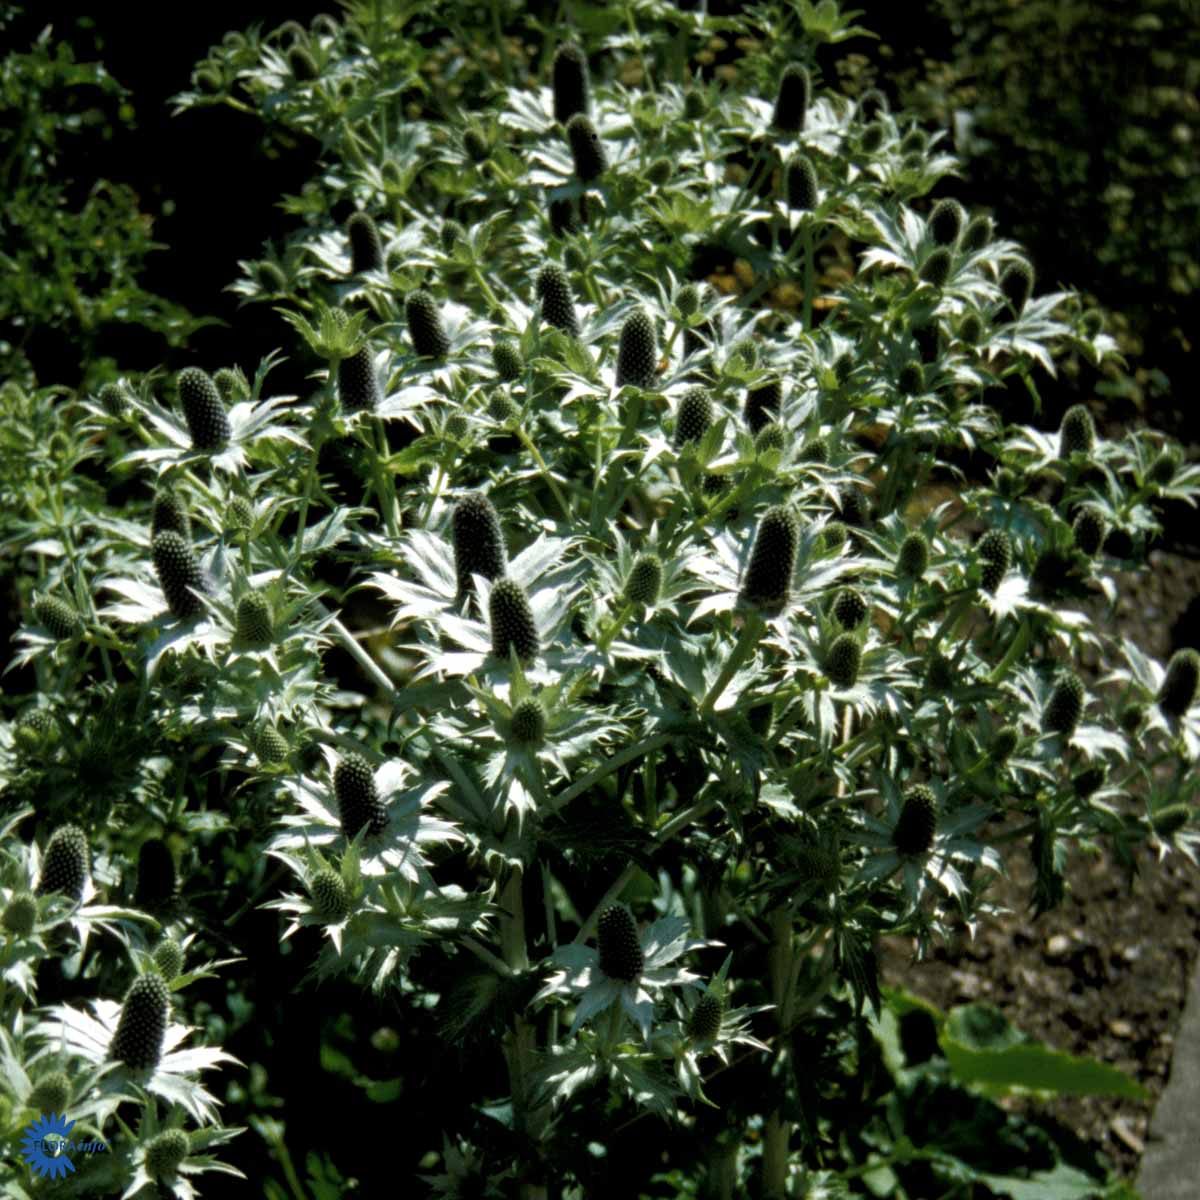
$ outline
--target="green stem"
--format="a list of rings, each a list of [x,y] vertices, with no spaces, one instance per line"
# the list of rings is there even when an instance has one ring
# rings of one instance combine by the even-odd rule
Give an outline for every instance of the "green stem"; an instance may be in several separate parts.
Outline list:
[[[660,733],[639,742],[610,757],[590,772],[551,798],[548,813],[557,812],[571,801],[588,790],[600,780],[629,761],[634,760],[651,751],[669,743],[675,736],[671,733]]]
[[[354,637],[338,619],[334,618],[330,623],[329,627],[342,645],[380,690],[389,695],[395,691],[395,685],[362,648]]]
[[[597,649],[602,653],[606,652],[614,639],[623,627],[634,610],[635,606],[633,602],[628,602],[621,608],[597,643]]]
[[[1012,667],[1024,653],[1031,639],[1032,629],[1030,621],[1025,618],[1019,628],[1002,659],[987,677],[989,683],[996,684],[1001,681]]]
[[[323,439],[319,437],[313,445],[306,475],[297,528],[297,540],[296,557],[298,561],[303,556],[303,540],[312,499],[316,484],[318,458]]]
[[[764,627],[763,621],[758,611],[751,611],[746,614],[737,642],[722,668],[718,677],[700,704],[698,714],[702,717],[709,715],[717,701],[742,664],[755,650]]]
[[[769,967],[773,1002],[775,1007],[777,1026],[780,1035],[777,1055],[782,1061],[788,1054],[786,1039],[790,1029],[795,959],[794,954],[792,918],[787,906],[780,906],[771,913],[772,946],[769,955]],[[791,1127],[782,1109],[776,1109],[768,1115],[764,1132],[763,1153],[763,1194],[771,1200],[782,1200],[787,1194],[790,1137]]]
[[[397,518],[394,480],[385,469],[385,464],[389,456],[384,430],[381,422],[374,422],[374,448],[372,466],[377,492],[387,528],[391,537],[398,538],[400,533],[399,522]]]
[[[814,275],[814,242],[812,224],[805,218],[802,230],[802,241],[804,260],[803,287],[803,328],[806,333],[812,330]]]
[[[543,457],[525,429],[521,425],[517,425],[514,431],[521,442],[529,452],[538,468],[540,474],[547,484],[554,496],[564,517],[569,520],[571,515],[567,500],[558,483],[551,473]]]

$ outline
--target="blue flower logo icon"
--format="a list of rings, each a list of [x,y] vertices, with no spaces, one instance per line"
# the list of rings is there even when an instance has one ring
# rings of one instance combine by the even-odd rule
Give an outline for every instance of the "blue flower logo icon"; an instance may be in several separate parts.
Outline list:
[[[41,1178],[59,1178],[75,1171],[73,1163],[63,1152],[56,1153],[61,1143],[66,1141],[76,1121],[69,1121],[64,1114],[46,1114],[26,1127],[22,1141],[22,1157],[35,1175]]]

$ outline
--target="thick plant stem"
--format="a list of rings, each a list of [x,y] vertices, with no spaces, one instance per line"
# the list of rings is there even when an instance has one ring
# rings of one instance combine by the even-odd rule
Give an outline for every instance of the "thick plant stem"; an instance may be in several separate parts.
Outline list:
[[[795,978],[792,917],[787,907],[778,907],[771,914],[772,941],[769,958],[772,999],[775,1006],[779,1036],[778,1058],[783,1061],[789,1053],[786,1040],[791,1024],[791,1007]],[[763,1195],[770,1200],[784,1200],[787,1188],[791,1126],[779,1108],[768,1115],[764,1133],[763,1156]]]
[[[722,668],[720,674],[699,706],[699,715],[703,717],[711,713],[716,703],[744,661],[753,653],[763,630],[763,621],[756,611],[747,612],[738,640]]]
[[[1020,626],[1004,656],[987,678],[989,683],[996,684],[1001,681],[1012,667],[1024,653],[1031,638],[1032,630],[1029,620],[1023,620]]]
[[[807,333],[812,332],[812,325],[814,302],[813,290],[815,281],[814,276],[814,237],[811,223],[805,220],[802,231],[802,239],[804,260],[803,269],[803,330]]]

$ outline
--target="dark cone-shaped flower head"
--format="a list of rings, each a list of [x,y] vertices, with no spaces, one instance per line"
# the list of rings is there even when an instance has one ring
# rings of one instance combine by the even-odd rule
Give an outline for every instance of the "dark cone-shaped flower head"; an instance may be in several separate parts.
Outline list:
[[[792,64],[786,67],[781,77],[772,122],[774,129],[786,133],[798,133],[803,130],[811,97],[811,78],[807,68],[798,64]]]
[[[1158,706],[1166,714],[1180,718],[1186,714],[1195,699],[1200,681],[1200,656],[1195,649],[1188,648],[1176,652],[1170,659],[1157,699]]]
[[[504,541],[498,513],[488,497],[478,492],[471,492],[461,497],[456,504],[452,516],[452,535],[456,572],[460,596],[473,590],[472,574],[481,575],[492,581],[497,580],[505,573],[507,562]]]
[[[978,343],[983,335],[984,328],[982,319],[978,313],[968,312],[961,321],[958,330],[958,338],[967,345],[974,345]]]
[[[82,897],[90,871],[90,854],[86,835],[78,825],[68,824],[59,827],[51,837],[45,849],[37,891],[39,895],[58,893],[78,902]]]
[[[990,217],[983,215],[974,218],[968,223],[963,232],[961,242],[961,249],[967,253],[975,253],[981,250],[991,242],[993,235],[993,223]]]
[[[354,354],[339,360],[337,371],[337,389],[342,408],[347,413],[374,412],[381,400],[380,389],[370,345],[364,345]]]
[[[13,895],[5,907],[0,922],[4,930],[19,936],[28,936],[34,929],[37,918],[38,910],[36,897],[30,892],[18,892]]]
[[[603,144],[590,118],[582,113],[577,113],[566,123],[566,131],[572,155],[575,173],[579,180],[586,183],[596,180],[607,171],[609,163]]]
[[[170,530],[181,536],[186,542],[190,542],[192,534],[190,520],[186,507],[182,499],[173,487],[164,487],[156,493],[152,508],[151,521],[151,535],[152,539],[164,530]]]
[[[662,585],[663,575],[663,566],[661,558],[653,552],[645,552],[638,555],[632,566],[624,587],[624,598],[627,602],[649,606],[657,602]]]
[[[768,610],[784,608],[789,599],[799,543],[799,524],[794,512],[783,504],[767,508],[759,521],[741,593],[742,599],[746,604]]]
[[[860,121],[868,122],[873,121],[882,113],[890,112],[890,106],[885,94],[879,88],[870,88],[862,93],[857,102],[857,116]]]
[[[450,343],[443,327],[440,312],[434,299],[425,290],[419,289],[406,296],[405,311],[408,329],[414,350],[420,356],[437,360],[444,359],[450,348]]]
[[[351,215],[346,224],[346,231],[349,238],[351,251],[352,273],[356,275],[368,271],[383,270],[385,263],[383,248],[378,229],[373,218],[365,212],[356,212]]]
[[[929,560],[929,545],[924,535],[918,532],[913,532],[906,536],[899,550],[897,560],[897,568],[900,575],[915,579],[921,578],[927,569]]]
[[[771,421],[762,427],[754,439],[754,443],[756,455],[761,456],[770,451],[775,451],[782,454],[787,448],[787,433],[783,426],[777,422]]]
[[[676,306],[682,317],[687,318],[699,312],[702,302],[700,288],[695,284],[687,284],[680,288],[676,296]]]
[[[1034,282],[1034,275],[1032,267],[1024,261],[1018,260],[1009,264],[1001,274],[999,285],[1009,308],[1014,317],[1020,316],[1031,296]]]
[[[582,49],[574,43],[563,43],[557,50],[553,64],[553,91],[555,120],[564,125],[576,114],[587,114],[589,110],[589,80],[587,59]]]
[[[179,534],[171,530],[163,530],[152,539],[152,554],[156,575],[172,615],[180,620],[186,620],[199,614],[203,609],[203,604],[193,592],[202,592],[206,590],[203,573],[191,547]]]
[[[922,362],[917,359],[911,359],[901,367],[897,381],[897,386],[901,393],[911,396],[920,394],[924,389],[924,368]]]
[[[833,607],[833,614],[840,625],[846,630],[853,630],[863,621],[868,611],[868,606],[861,592],[854,588],[844,588],[836,596]]]
[[[244,531],[250,529],[254,523],[254,510],[251,501],[244,496],[236,495],[229,499],[225,515],[224,528],[230,531]]]
[[[491,396],[488,401],[487,411],[490,418],[500,426],[514,425],[519,417],[519,409],[510,396],[501,391],[497,390]]]
[[[311,82],[318,78],[319,72],[316,62],[309,50],[305,47],[300,45],[293,45],[287,53],[287,63],[296,82]]]
[[[1089,557],[1095,556],[1101,547],[1106,529],[1106,524],[1102,515],[1096,509],[1088,507],[1081,510],[1075,520],[1072,529],[1074,544],[1080,551]]]
[[[931,691],[942,693],[949,691],[954,684],[954,670],[950,661],[941,654],[934,654],[928,662],[926,673],[926,682]]]
[[[858,528],[862,528],[866,526],[870,518],[870,507],[864,492],[858,486],[848,485],[839,490],[839,514],[842,522],[847,526]]]
[[[688,1039],[693,1042],[706,1042],[713,1041],[719,1036],[724,1011],[724,1007],[720,997],[711,992],[705,992],[697,1002],[690,1014],[687,1026]]]
[[[459,221],[452,219],[447,219],[442,221],[441,234],[441,244],[444,252],[449,253],[455,245],[466,240],[467,235],[465,227]]]
[[[826,552],[830,552],[839,548],[846,542],[848,535],[848,530],[845,524],[839,521],[831,521],[825,525],[821,533],[821,547]]]
[[[337,872],[329,868],[324,868],[317,871],[311,880],[310,889],[313,905],[318,916],[327,923],[339,923],[349,915],[352,907],[349,891],[343,877]]]
[[[818,184],[816,171],[811,159],[803,155],[798,155],[791,159],[785,170],[785,184],[788,208],[798,211],[810,211],[816,208],[818,203]]]
[[[825,674],[836,687],[843,688],[852,687],[857,681],[861,665],[862,650],[860,644],[852,634],[846,633],[836,638],[828,650],[825,663]]]
[[[524,370],[524,365],[519,348],[509,339],[500,339],[493,344],[492,351],[493,365],[497,374],[502,381],[511,382],[520,378]]]
[[[976,548],[977,555],[982,564],[981,585],[986,592],[994,594],[1010,568],[1012,560],[1012,546],[1008,535],[1002,530],[989,530],[980,540]]]
[[[564,197],[550,198],[548,205],[548,217],[552,232],[555,237],[564,238],[579,232],[580,224],[573,202],[568,198]]]
[[[682,398],[677,415],[674,440],[674,446],[678,450],[691,443],[700,441],[713,423],[714,409],[712,400],[708,390],[697,387],[689,390]]]
[[[966,220],[966,213],[960,202],[952,198],[945,198],[934,206],[929,219],[929,230],[934,242],[941,246],[952,246],[958,241]]]
[[[155,1182],[168,1180],[174,1177],[190,1152],[190,1141],[188,1133],[181,1129],[168,1129],[156,1135],[146,1145],[144,1162],[147,1175]]]
[[[469,158],[475,163],[482,163],[490,157],[491,148],[486,137],[477,128],[468,128],[463,135],[463,146]]]
[[[169,989],[162,977],[156,973],[148,973],[137,978],[130,987],[122,1007],[117,1029],[110,1045],[110,1057],[135,1071],[152,1071],[159,1065],[169,1014]]]
[[[34,1112],[46,1114],[50,1113],[65,1114],[72,1095],[71,1079],[64,1071],[53,1071],[39,1078],[30,1095],[29,1106]]]
[[[1132,702],[1124,706],[1119,714],[1118,722],[1123,731],[1132,736],[1138,732],[1146,718],[1146,706],[1137,702]]]
[[[944,246],[939,246],[932,251],[925,260],[920,270],[920,279],[936,288],[943,288],[949,279],[953,265],[953,255],[951,250]]]
[[[156,838],[146,840],[139,849],[137,871],[137,880],[134,898],[134,906],[147,912],[153,912],[174,902],[178,888],[178,879],[174,856],[165,842]]]
[[[828,464],[830,457],[830,449],[829,442],[823,438],[817,438],[804,445],[800,453],[800,460],[804,462],[824,464]]]
[[[238,641],[247,646],[262,647],[269,645],[273,639],[273,615],[269,599],[261,592],[248,592],[239,599],[236,610],[236,634]]]
[[[639,307],[634,309],[624,321],[621,330],[616,372],[616,386],[630,385],[645,389],[651,386],[655,378],[658,360],[657,339],[654,321],[645,309]]]
[[[526,696],[515,705],[512,711],[510,726],[513,740],[519,745],[530,747],[537,747],[543,743],[546,731],[547,717],[543,704],[536,696]]]
[[[179,400],[194,448],[200,450],[217,450],[227,444],[232,432],[227,413],[216,385],[206,372],[196,367],[188,367],[181,370],[177,378]]]
[[[54,596],[42,596],[34,603],[34,616],[38,623],[57,640],[68,640],[83,631],[83,620],[75,608],[61,598]]]
[[[1072,785],[1076,798],[1087,799],[1102,787],[1106,779],[1106,768],[1101,764],[1095,764],[1084,769],[1073,776]]]
[[[513,650],[521,662],[527,664],[535,659],[539,650],[539,637],[531,605],[523,587],[513,579],[500,579],[492,586],[489,608],[493,655],[506,662]]]
[[[1150,482],[1162,487],[1170,486],[1179,468],[1179,460],[1172,451],[1164,451],[1154,461],[1149,468],[1147,476]]]
[[[751,435],[757,435],[767,423],[777,419],[781,411],[783,390],[782,381],[779,377],[773,375],[758,387],[748,391],[744,403],[744,417]]]
[[[599,953],[599,966],[602,973],[612,980],[631,983],[641,977],[645,963],[644,954],[641,946],[635,921],[629,910],[622,905],[616,904],[607,907],[600,913],[597,926],[597,942]]]
[[[1056,680],[1044,709],[1042,725],[1044,732],[1059,734],[1069,737],[1075,730],[1081,718],[1085,700],[1085,690],[1082,681],[1072,672],[1066,671]]]
[[[99,391],[98,398],[100,404],[108,415],[115,418],[123,416],[128,407],[128,399],[124,388],[120,383],[111,382],[104,385]]]
[[[569,284],[566,274],[560,266],[551,262],[540,270],[536,279],[535,290],[541,306],[543,320],[573,337],[579,337],[580,329]]]
[[[348,753],[338,763],[334,772],[334,790],[343,832],[347,839],[352,839],[365,827],[369,836],[381,834],[386,828],[388,823],[386,806],[379,797],[373,771],[365,759],[356,753]]]
[[[1076,453],[1091,453],[1095,444],[1095,429],[1090,411],[1081,403],[1067,409],[1063,416],[1060,429],[1059,457],[1065,459]]]
[[[879,120],[869,122],[863,127],[859,136],[859,147],[865,154],[874,154],[881,148],[886,137],[886,129]]]
[[[1015,726],[1005,725],[996,731],[988,752],[992,761],[999,765],[1005,764],[1015,751],[1020,739],[1019,731]]]
[[[255,753],[260,763],[270,766],[278,766],[286,762],[289,754],[289,746],[286,739],[273,724],[267,723],[260,729],[255,740]]]
[[[169,937],[164,937],[155,948],[152,958],[154,964],[160,975],[169,983],[179,976],[182,972],[184,964],[184,951],[179,942]]]
[[[936,831],[937,818],[936,799],[932,790],[923,784],[910,789],[905,796],[901,813],[893,832],[893,844],[900,854],[913,856],[925,853],[932,847]]]

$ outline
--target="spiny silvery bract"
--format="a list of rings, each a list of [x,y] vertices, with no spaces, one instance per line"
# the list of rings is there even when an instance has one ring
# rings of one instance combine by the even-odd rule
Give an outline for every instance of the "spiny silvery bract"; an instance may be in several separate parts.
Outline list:
[[[1012,546],[1008,534],[1002,530],[989,530],[980,540],[976,548],[977,555],[981,562],[981,585],[985,591],[994,594],[1010,568],[1012,560]]]
[[[46,846],[42,861],[40,879],[36,890],[39,895],[58,893],[78,902],[82,897],[90,871],[90,854],[86,833],[76,824],[67,824],[56,829]]]
[[[182,972],[184,963],[184,951],[179,942],[166,935],[153,950],[152,959],[155,967],[164,980],[170,982],[177,978]]]
[[[138,977],[130,987],[121,1010],[117,1028],[109,1048],[110,1057],[136,1071],[152,1071],[158,1066],[168,1021],[170,997],[168,986],[158,973],[148,973]]]
[[[37,622],[58,640],[68,640],[83,631],[83,621],[79,613],[66,601],[57,596],[42,596],[34,603],[34,615]]]
[[[1105,519],[1096,509],[1088,507],[1081,510],[1073,523],[1072,532],[1074,544],[1081,552],[1090,557],[1096,556],[1101,546],[1105,531]]]
[[[491,589],[489,612],[493,655],[506,662],[514,651],[521,662],[527,664],[536,659],[540,643],[531,605],[523,587],[517,581],[505,578],[497,581]]]
[[[101,406],[109,416],[116,418],[123,416],[128,406],[128,400],[123,386],[116,382],[111,382],[104,385],[98,393],[98,399]]]
[[[712,400],[708,390],[696,386],[684,394],[677,413],[674,439],[674,446],[678,450],[690,443],[698,442],[713,424],[714,409]]]
[[[834,685],[841,688],[853,687],[857,680],[861,666],[862,648],[853,634],[845,633],[838,636],[829,647],[824,664],[825,674]]]
[[[137,879],[134,900],[135,907],[152,912],[173,902],[178,888],[178,881],[175,860],[171,850],[165,842],[157,838],[151,838],[143,843],[138,852]]]
[[[194,448],[200,450],[218,450],[227,443],[232,433],[227,413],[216,385],[206,372],[197,367],[188,367],[179,372],[177,383],[179,400]]]
[[[897,558],[897,568],[900,575],[915,579],[921,578],[927,569],[929,560],[929,545],[925,536],[919,532],[913,532],[906,536],[900,547]]]
[[[607,907],[600,913],[597,926],[597,942],[599,954],[599,968],[604,975],[613,980],[632,983],[641,976],[645,963],[644,955],[633,916],[627,908],[618,903]]]
[[[1043,712],[1042,727],[1044,732],[1070,736],[1076,728],[1082,716],[1085,698],[1084,685],[1077,675],[1070,671],[1064,671],[1054,684]]]
[[[1006,763],[1015,751],[1020,739],[1019,729],[1012,725],[1005,725],[997,730],[988,749],[989,756],[993,762],[1002,765]]]
[[[1177,651],[1170,659],[1157,698],[1158,707],[1169,716],[1180,717],[1185,715],[1195,699],[1200,681],[1200,656],[1195,649],[1188,648]]]
[[[932,846],[936,830],[937,815],[935,794],[926,785],[916,785],[906,793],[900,814],[893,832],[893,844],[900,854],[912,856],[926,853]]]
[[[966,219],[966,213],[960,202],[952,198],[944,198],[935,205],[929,217],[929,232],[934,242],[941,246],[953,246],[958,240]]]
[[[750,557],[741,591],[741,597],[746,604],[765,609],[783,608],[789,599],[799,542],[799,522],[793,511],[785,505],[776,505],[767,509],[759,520]]]
[[[624,588],[624,597],[627,602],[649,606],[657,602],[663,580],[663,566],[661,558],[653,552],[645,552],[638,555],[632,566]]]
[[[511,382],[520,378],[524,370],[524,366],[520,352],[516,345],[509,339],[500,339],[493,344],[492,351],[493,365],[497,374],[502,381]]]
[[[0,923],[6,931],[21,936],[28,936],[33,930],[37,917],[37,902],[35,896],[28,892],[18,892],[12,896],[4,909]]]
[[[52,1071],[40,1077],[34,1086],[29,1098],[29,1106],[37,1113],[65,1113],[72,1094],[72,1088],[69,1076],[63,1071]]]
[[[352,355],[340,359],[337,368],[337,392],[343,410],[348,413],[373,412],[377,407],[381,398],[379,384],[370,347],[365,345]]]
[[[547,719],[545,708],[540,700],[533,696],[526,696],[513,707],[510,723],[512,738],[519,745],[533,747],[540,746],[545,738]]]
[[[918,395],[924,390],[924,366],[918,359],[911,359],[901,367],[898,377],[898,388],[905,395],[911,396]]]
[[[173,487],[163,487],[157,492],[152,506],[151,521],[151,538],[164,530],[170,530],[178,534],[186,541],[190,542],[192,533],[190,520],[183,500]]]
[[[1076,453],[1091,453],[1095,444],[1095,430],[1091,413],[1082,403],[1069,407],[1064,414],[1060,426],[1059,457],[1065,459]]]
[[[553,95],[555,120],[564,125],[576,114],[589,112],[589,84],[587,59],[582,49],[575,43],[564,43],[557,50],[553,63]]]
[[[689,1015],[687,1030],[689,1040],[696,1042],[706,1042],[715,1040],[719,1036],[723,1015],[723,1003],[719,996],[711,992],[705,992],[699,999]]]
[[[171,614],[179,620],[187,620],[203,611],[203,604],[194,593],[206,590],[203,574],[191,546],[174,530],[164,530],[153,537],[152,555],[156,575]]]
[[[405,312],[408,330],[414,350],[419,356],[438,360],[444,358],[450,349],[450,342],[444,330],[439,309],[432,296],[421,288],[405,297]]]
[[[368,763],[361,755],[351,752],[339,761],[334,772],[334,791],[343,832],[347,839],[353,839],[365,827],[369,835],[378,835],[386,829],[388,822],[386,806],[379,797],[373,771]]]
[[[802,154],[792,158],[787,165],[785,175],[785,184],[788,208],[798,211],[809,211],[817,207],[818,199],[818,186],[816,170],[811,160]]]
[[[214,373],[213,380],[223,401],[228,404],[249,399],[251,394],[249,384],[240,367],[222,367]]]
[[[854,588],[844,588],[836,596],[833,607],[833,614],[841,626],[848,631],[857,627],[867,614],[868,606],[861,592]]]
[[[287,761],[289,749],[288,742],[273,724],[267,723],[260,729],[255,740],[255,752],[259,761],[265,765],[275,766],[280,765]]]
[[[940,245],[928,255],[920,270],[920,279],[936,288],[943,288],[948,281],[953,265],[953,256],[950,249]]]
[[[190,1141],[188,1133],[181,1129],[169,1129],[158,1134],[146,1144],[144,1161],[146,1173],[154,1182],[168,1180],[174,1177],[190,1152]]]
[[[574,337],[579,337],[580,330],[569,283],[565,272],[558,264],[550,263],[541,268],[536,278],[535,292],[541,304],[542,318],[549,324]]]
[[[1019,316],[1030,298],[1033,289],[1034,275],[1032,267],[1022,260],[1016,260],[1007,265],[1000,276],[999,285],[1009,308],[1014,316]]]
[[[381,270],[385,263],[383,249],[378,229],[374,220],[369,214],[360,211],[352,214],[346,222],[346,232],[350,241],[351,257],[351,273],[356,275],[364,272]]]
[[[499,516],[490,499],[481,493],[471,492],[461,497],[455,505],[451,519],[454,560],[460,596],[473,590],[472,574],[477,574],[493,581],[499,579],[506,570],[507,558]]]
[[[811,78],[807,69],[801,64],[790,64],[781,75],[772,121],[773,128],[786,133],[797,133],[803,130],[811,97]]]
[[[744,404],[744,418],[751,434],[755,435],[769,422],[777,418],[781,410],[783,389],[782,380],[777,376],[772,376],[756,388],[748,390]]]
[[[345,919],[351,911],[351,900],[348,888],[342,876],[337,872],[329,868],[322,868],[315,873],[310,884],[310,890],[313,906],[318,916],[328,923],[338,923]]]
[[[569,143],[576,175],[580,181],[587,183],[598,179],[608,168],[608,159],[602,142],[591,119],[583,113],[577,113],[566,123],[566,132]]]
[[[970,221],[963,232],[960,245],[964,252],[973,253],[980,251],[992,241],[993,233],[993,223],[990,217],[981,214]]]
[[[273,616],[270,602],[266,595],[260,592],[252,591],[245,594],[239,599],[236,610],[236,634],[238,641],[247,646],[262,647],[270,644],[273,638]]]
[[[650,387],[654,381],[658,360],[656,332],[654,321],[644,308],[637,307],[627,316],[621,327],[616,372],[616,386],[630,385],[644,389]]]

